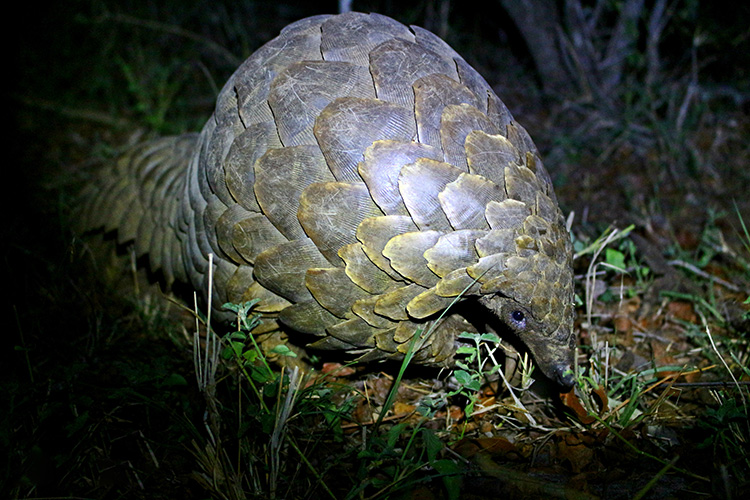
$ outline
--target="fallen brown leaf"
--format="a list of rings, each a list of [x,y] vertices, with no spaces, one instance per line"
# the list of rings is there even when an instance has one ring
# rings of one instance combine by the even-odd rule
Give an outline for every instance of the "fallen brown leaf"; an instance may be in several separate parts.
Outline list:
[[[698,318],[692,303],[685,301],[673,301],[668,304],[667,308],[669,316],[675,319],[692,323],[698,323]]]
[[[584,408],[574,390],[568,391],[570,392],[560,394],[560,398],[563,404],[573,412],[578,420],[585,425],[593,423],[596,419],[588,414],[587,410]]]

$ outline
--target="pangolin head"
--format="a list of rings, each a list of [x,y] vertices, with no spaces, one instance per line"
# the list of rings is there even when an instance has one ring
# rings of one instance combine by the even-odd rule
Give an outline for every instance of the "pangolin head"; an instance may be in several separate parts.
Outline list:
[[[486,293],[478,299],[519,337],[529,349],[539,367],[548,378],[569,389],[573,384],[573,366],[575,354],[574,313],[574,288],[568,248],[563,252],[547,256],[541,252],[532,252],[525,257],[511,256],[505,262],[505,268],[497,274],[499,279],[492,280],[497,284],[494,293]],[[569,247],[569,237],[560,235],[565,247]]]

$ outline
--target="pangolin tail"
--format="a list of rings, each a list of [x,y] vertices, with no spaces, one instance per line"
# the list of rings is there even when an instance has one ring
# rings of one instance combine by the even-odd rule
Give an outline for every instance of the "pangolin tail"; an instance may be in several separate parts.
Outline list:
[[[186,277],[180,234],[178,208],[184,195],[189,162],[195,157],[198,134],[186,134],[152,140],[130,149],[98,174],[98,179],[91,182],[83,194],[82,212],[78,223],[86,232],[102,229],[106,232],[115,232],[119,244],[133,243],[136,256],[141,257],[148,254],[149,266],[153,272],[161,271],[168,286],[175,281],[186,281]]]

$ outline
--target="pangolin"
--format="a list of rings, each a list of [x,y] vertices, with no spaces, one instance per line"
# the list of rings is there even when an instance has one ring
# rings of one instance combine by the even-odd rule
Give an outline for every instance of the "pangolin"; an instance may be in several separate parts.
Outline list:
[[[417,332],[424,332],[413,360],[421,364],[443,366],[453,364],[461,331],[489,331],[505,325],[525,343],[544,374],[564,387],[572,385],[574,299],[570,238],[548,174],[531,139],[483,78],[445,42],[427,30],[375,14],[348,13],[305,18],[288,26],[241,64],[219,93],[214,113],[200,133],[151,140],[126,152],[89,187],[85,226],[117,232],[119,242],[132,242],[137,256],[147,255],[151,269],[160,270],[168,284],[178,280],[206,292],[211,273],[213,304],[260,299],[255,309],[265,317],[262,329],[281,328],[313,335],[309,348],[346,351],[362,361],[401,358]],[[229,312],[216,308],[214,316],[230,320]]]

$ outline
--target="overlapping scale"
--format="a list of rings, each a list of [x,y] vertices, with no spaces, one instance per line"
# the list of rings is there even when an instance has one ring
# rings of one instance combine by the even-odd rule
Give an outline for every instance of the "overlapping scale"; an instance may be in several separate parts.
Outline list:
[[[434,288],[437,295],[444,297],[470,296],[478,293],[480,285],[478,280],[469,275],[467,268],[459,268],[445,275],[437,284]]]
[[[254,192],[255,178],[255,162],[268,151],[282,147],[276,127],[273,121],[253,124],[247,127],[244,132],[236,136],[228,152],[223,165],[227,187],[233,198],[248,211],[257,212],[261,211]]]
[[[399,188],[402,198],[413,221],[421,230],[449,230],[451,226],[442,208],[438,195],[444,190],[446,185],[458,178],[462,171],[450,164],[427,159],[421,158],[415,162],[402,168],[399,180]]]
[[[445,60],[453,60],[455,64],[463,60],[460,55],[443,40],[431,32],[419,26],[411,25],[410,28],[414,35],[416,42],[421,46],[439,55]]]
[[[377,93],[379,99],[399,104],[409,109],[414,109],[414,92],[412,88],[413,83],[423,77],[434,74],[444,75],[455,80],[459,79],[454,63],[441,57],[437,54],[413,42],[406,41],[398,38],[394,38],[379,45],[372,50],[369,58],[370,68]],[[393,68],[399,68],[394,73]]]
[[[413,86],[414,104],[418,133],[418,138],[421,143],[431,145],[442,152],[441,133],[441,122],[443,111],[447,105],[467,104],[475,108],[481,107],[481,102],[473,92],[450,76],[438,73],[433,73],[416,81]]]
[[[371,295],[361,288],[353,284],[346,274],[345,270],[341,268],[312,268],[307,270],[305,277],[305,285],[319,304],[334,315],[340,318],[350,319],[355,315],[352,311],[352,305],[358,300]]]
[[[364,161],[359,164],[358,170],[360,175],[367,185],[371,196],[374,201],[386,215],[408,215],[407,211],[399,191],[398,179],[402,169],[405,165],[413,163],[422,158],[430,159],[438,161],[442,159],[442,151],[427,144],[416,142],[403,142],[388,140],[380,140],[375,142],[364,151]]]
[[[291,118],[277,121],[280,140],[284,146],[307,145],[316,145],[316,140],[312,132],[312,125],[319,114],[330,102],[339,97],[376,98],[372,77],[367,68],[350,63],[330,61],[303,61],[288,66],[272,82],[268,99],[271,108],[275,116],[287,116]]]
[[[386,245],[393,237],[403,233],[414,231],[418,229],[411,218],[407,216],[400,216],[388,215],[390,216],[374,217],[364,219],[357,228],[356,237],[361,242],[363,250],[369,259],[379,268],[384,271],[395,280],[403,280],[403,277],[397,272],[392,267],[389,260],[384,256],[383,251]]]
[[[384,248],[382,253],[390,262],[392,267],[409,281],[427,287],[433,286],[438,281],[438,276],[431,271],[424,256],[425,251],[433,247],[443,233],[436,231],[417,231],[398,235],[391,238]]]
[[[423,255],[427,261],[427,265],[433,273],[442,278],[457,269],[464,268],[477,262],[479,256],[475,247],[476,240],[486,235],[487,231],[475,230],[457,230],[440,236],[434,246],[426,250]]]
[[[365,150],[376,140],[411,141],[416,135],[416,127],[413,110],[399,105],[375,99],[366,99],[350,97],[343,97],[335,100],[323,109],[316,119],[313,131],[322,152],[334,177],[339,181],[362,181],[357,171],[357,166],[362,159]]]
[[[247,262],[252,262],[244,259],[234,246],[232,235],[235,224],[255,214],[248,211],[239,204],[233,204],[222,212],[216,220],[215,225],[215,229],[218,243],[222,251],[226,256],[237,264],[241,264]]]
[[[356,242],[356,230],[364,219],[380,216],[382,213],[372,200],[364,182],[353,183],[327,182],[309,184],[300,195],[297,217],[305,232],[331,264],[338,266],[345,265],[338,253],[339,249],[348,244]]]
[[[420,294],[411,300],[407,305],[407,311],[410,317],[418,319],[422,319],[440,312],[448,308],[455,301],[455,297],[444,297],[436,294],[435,288],[433,287]]]
[[[358,300],[352,305],[352,311],[358,316],[374,327],[384,329],[394,328],[397,323],[393,320],[375,312],[375,304],[380,299],[380,295],[371,295]]]
[[[490,180],[504,189],[504,167],[511,163],[518,163],[522,161],[520,153],[511,142],[501,135],[491,135],[478,129],[469,133],[466,138],[465,146],[467,161],[470,173],[480,175]]]
[[[492,229],[514,229],[520,226],[526,218],[531,212],[530,207],[521,201],[514,199],[507,199],[500,202],[491,201],[486,205],[485,216],[489,224]]]
[[[345,263],[345,271],[347,276],[354,284],[372,294],[379,294],[387,291],[397,286],[399,282],[395,281],[384,271],[376,266],[367,256],[360,241],[342,247],[339,251],[339,256]]]
[[[380,44],[394,38],[399,38],[411,41],[415,38],[407,27],[385,16],[373,13],[366,17],[356,13],[347,13],[329,18],[322,25],[322,39],[320,49],[325,60],[350,62],[367,67],[369,63],[369,56],[371,51]]]
[[[506,136],[510,142],[514,145],[516,149],[524,154],[524,160],[526,152],[530,152],[533,155],[537,155],[538,151],[533,141],[526,130],[515,122],[511,122],[506,127]]]
[[[203,224],[205,228],[207,240],[213,254],[218,256],[224,259],[231,260],[227,254],[221,249],[218,241],[217,226],[217,221],[227,209],[226,205],[217,197],[211,197],[207,206],[203,214]]]
[[[485,216],[486,205],[491,201],[500,202],[505,198],[505,192],[501,187],[484,177],[472,174],[462,173],[456,180],[446,185],[444,189],[438,196],[439,202],[453,229],[457,230],[470,229],[490,229]]]
[[[229,238],[228,243],[224,243],[225,246],[231,246],[240,256],[246,262],[253,264],[260,253],[270,248],[288,241],[286,237],[281,233],[276,228],[268,218],[260,214],[250,214],[234,224],[230,229]]]
[[[475,247],[477,254],[481,257],[485,257],[505,253],[511,253],[515,251],[516,239],[517,237],[515,228],[509,228],[505,229],[493,229],[485,233],[482,237],[477,239],[475,243]]]
[[[308,300],[312,297],[305,284],[305,276],[308,269],[326,267],[328,263],[313,242],[306,238],[277,245],[259,254],[255,262],[254,274],[257,281],[266,288],[292,302],[300,302]]]
[[[506,191],[509,198],[522,202],[529,206],[535,206],[536,198],[538,187],[536,178],[530,170],[524,166],[512,164],[505,167],[505,181]]]
[[[380,295],[382,296],[375,302],[374,312],[378,314],[396,321],[404,321],[409,319],[406,309],[407,304],[415,297],[426,290],[426,288],[415,283],[413,283]]]
[[[298,218],[298,212],[303,191],[312,183],[320,183],[334,180],[320,151],[316,146],[308,145],[268,150],[255,164],[255,189],[256,197],[263,213],[284,236],[291,240],[304,238],[306,235]]]
[[[279,317],[280,321],[294,330],[304,333],[313,334],[319,336],[324,336],[327,328],[341,322],[341,318],[334,315],[323,307],[315,300],[307,300],[309,301],[296,303],[285,308],[280,312]]]
[[[243,297],[248,289],[255,281],[253,274],[253,270],[252,266],[244,265],[239,265],[232,276],[228,280],[226,284],[227,290],[227,301],[236,304],[244,302]]]
[[[384,330],[375,328],[370,325],[361,318],[356,317],[329,327],[326,330],[329,335],[339,340],[350,344],[359,348],[370,348],[375,347],[376,343],[375,339],[375,335],[382,332]]]
[[[271,83],[280,71],[292,64],[302,61],[322,60],[320,48],[321,40],[321,33],[319,29],[312,28],[289,34],[287,37],[279,37],[269,42],[259,49],[237,69],[233,78],[233,87],[227,90],[236,92],[238,99],[238,112],[243,124],[247,127],[257,123],[265,123],[274,121],[274,117],[267,100]]]
[[[463,170],[468,172],[468,164],[464,145],[467,136],[473,131],[480,130],[488,134],[499,134],[498,128],[486,115],[473,106],[466,104],[446,106],[442,112],[440,133],[442,148],[444,153],[445,161]]]

